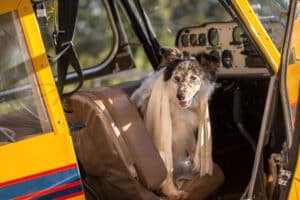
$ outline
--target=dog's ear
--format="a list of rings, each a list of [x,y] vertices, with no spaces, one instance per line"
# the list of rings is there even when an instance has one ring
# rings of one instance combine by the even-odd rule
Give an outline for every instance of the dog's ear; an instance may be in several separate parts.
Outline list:
[[[161,68],[169,65],[169,64],[174,62],[174,61],[179,59],[183,57],[183,55],[182,51],[175,47],[162,47],[160,50],[161,60],[160,65],[159,67]]]
[[[208,77],[207,77],[209,80],[214,81],[216,78],[216,72],[219,65],[219,59],[214,56],[210,55],[206,53],[203,52],[196,55],[195,56],[200,65],[200,67],[204,69],[204,70],[208,75]]]
[[[183,55],[183,52],[177,48],[175,47],[164,47],[160,49],[161,61],[159,67],[160,68],[166,67],[164,76],[164,80],[166,81],[170,79],[172,75],[174,69],[178,60],[182,59]]]

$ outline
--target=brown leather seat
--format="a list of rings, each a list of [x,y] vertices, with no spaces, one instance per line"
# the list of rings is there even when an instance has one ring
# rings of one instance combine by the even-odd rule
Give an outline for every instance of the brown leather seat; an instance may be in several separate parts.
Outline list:
[[[162,161],[149,136],[146,131],[137,111],[126,95],[120,89],[102,88],[97,91],[92,91],[78,92],[67,99],[64,106],[70,112],[66,114],[68,122],[77,125],[85,126],[72,134],[76,153],[79,160],[86,175],[86,181],[96,192],[98,196],[102,195],[104,199],[147,199],[151,200],[160,199],[152,191],[158,189],[166,174],[166,170]]]
[[[83,127],[72,134],[76,153],[85,174],[85,181],[96,194],[97,198],[102,199],[130,199],[151,200],[160,199],[154,191],[158,190],[160,185],[166,176],[166,169],[145,128],[136,108],[131,102],[128,97],[121,89],[103,87],[90,91],[79,92],[66,99],[64,105],[68,122],[74,125],[79,125]],[[209,177],[196,178],[183,184],[182,189],[191,192],[190,199],[203,199],[214,193],[224,181],[224,177],[221,169],[215,166],[213,176]],[[95,195],[89,198],[96,199]]]

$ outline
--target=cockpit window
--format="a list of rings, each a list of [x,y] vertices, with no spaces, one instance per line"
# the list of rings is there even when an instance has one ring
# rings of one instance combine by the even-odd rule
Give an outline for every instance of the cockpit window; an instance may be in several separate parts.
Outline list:
[[[279,51],[281,51],[284,34],[286,25],[287,18],[287,14],[289,6],[290,1],[288,0],[249,0],[249,3],[263,25],[266,31]],[[298,4],[296,16],[299,16],[300,11],[300,7]]]
[[[51,132],[52,128],[49,121],[48,117],[38,86],[33,67],[32,61],[29,55],[17,13],[13,12],[1,15],[0,16],[0,143],[14,142],[33,134]]]
[[[83,69],[92,68],[99,65],[105,61],[111,52],[115,44],[112,28],[109,22],[109,16],[102,0],[91,0],[87,1],[79,1],[78,13],[76,23],[73,40],[72,41],[75,47],[82,70]],[[38,4],[42,8],[37,8],[37,10],[41,9],[45,9],[44,18],[37,13],[37,17],[47,53],[50,55],[55,55],[55,36],[58,31],[58,0],[49,0],[44,3]],[[52,71],[54,75],[57,75],[56,63],[50,63],[52,66]],[[73,72],[73,68],[69,68],[69,72]]]
[[[141,0],[144,8],[150,19],[152,25],[162,46],[174,46],[175,37],[178,32],[182,27],[193,26],[198,26],[204,23],[215,21],[228,21],[232,20],[230,16],[227,12],[217,0],[204,1],[186,0],[188,1],[175,0],[157,1],[153,1]]]

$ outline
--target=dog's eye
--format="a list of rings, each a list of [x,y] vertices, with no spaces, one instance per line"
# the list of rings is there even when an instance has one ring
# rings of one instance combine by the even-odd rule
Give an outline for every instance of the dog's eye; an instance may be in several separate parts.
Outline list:
[[[179,76],[175,76],[174,79],[177,83],[178,82],[180,81],[180,77]]]
[[[192,80],[196,80],[198,78],[195,76],[191,76],[190,79]]]

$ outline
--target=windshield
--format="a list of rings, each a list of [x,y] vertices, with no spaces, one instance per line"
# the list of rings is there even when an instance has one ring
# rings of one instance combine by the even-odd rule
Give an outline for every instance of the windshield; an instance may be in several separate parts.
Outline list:
[[[285,31],[287,17],[287,13],[290,1],[288,0],[249,0],[249,3],[263,25],[265,29],[271,38],[276,47],[279,51],[281,51],[283,39]],[[296,16],[297,15],[298,16],[300,12],[300,8],[298,4]]]
[[[159,41],[162,46],[173,46],[177,32],[183,27],[192,26],[198,26],[205,23],[209,22],[218,21],[230,21],[233,19],[231,17],[223,7],[217,0],[197,0],[199,1],[191,0],[185,0],[187,1],[177,0],[154,1],[140,0],[146,12],[157,35]]]

